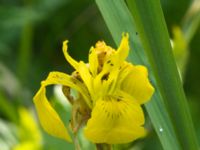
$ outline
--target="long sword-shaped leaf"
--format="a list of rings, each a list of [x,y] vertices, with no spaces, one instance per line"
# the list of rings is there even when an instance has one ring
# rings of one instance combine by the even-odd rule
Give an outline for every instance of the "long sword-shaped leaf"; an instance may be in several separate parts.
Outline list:
[[[127,0],[129,8],[132,13],[135,23],[137,29],[140,35],[142,45],[146,52],[148,56],[149,61],[153,69],[154,76],[156,77],[156,82],[163,98],[171,119],[173,122],[174,128],[182,149],[191,150],[197,150],[198,148],[197,140],[195,134],[193,125],[185,95],[183,89],[178,73],[175,62],[173,56],[168,33],[164,17],[159,0]]]
[[[128,32],[130,35],[130,43],[132,51],[130,53],[129,60],[130,60],[137,64],[145,64],[146,66],[150,65],[147,62],[144,52],[138,37],[138,32],[135,28],[135,23],[134,23],[124,1],[122,0],[96,0],[96,2],[110,31],[116,43],[119,43],[121,36],[122,32]],[[150,77],[153,83],[156,88],[156,91],[151,101],[147,104],[145,106],[151,119],[153,125],[165,150],[176,150],[180,149],[180,145],[178,141],[167,111],[165,104],[164,104],[161,96],[154,79],[152,72],[150,72]]]

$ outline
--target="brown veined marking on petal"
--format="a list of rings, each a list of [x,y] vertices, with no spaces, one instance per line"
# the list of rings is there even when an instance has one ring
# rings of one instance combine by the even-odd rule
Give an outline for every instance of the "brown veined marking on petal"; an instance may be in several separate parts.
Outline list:
[[[111,62],[111,60],[109,60],[105,63],[110,64],[110,66],[114,66],[114,63]]]
[[[120,101],[122,100],[119,98],[117,98],[118,103]]]
[[[93,76],[92,72],[89,70],[90,75]]]
[[[98,56],[99,66],[99,72],[100,72],[102,68],[104,63],[105,63],[107,59],[109,59],[110,56],[114,53],[115,53],[115,50],[105,44],[105,42],[97,42],[95,48],[95,50]]]
[[[106,108],[105,103],[100,104],[102,105],[102,109],[106,111],[103,112],[105,112],[107,117],[113,120],[115,119],[119,119],[122,114],[127,112],[126,111],[124,108],[123,111],[124,111],[123,113],[121,109],[116,110],[118,111],[117,112],[113,112],[109,111],[105,108],[105,106]],[[108,96],[105,101],[109,102],[107,103],[112,103],[114,101],[118,101],[116,102],[121,103],[122,99],[118,98],[113,100],[113,98],[112,98],[109,96]]]
[[[111,60],[109,60],[106,62],[107,64],[111,63]]]
[[[108,80],[109,76],[109,73],[107,73],[103,75],[101,79],[103,81],[104,80]]]
[[[103,111],[104,109],[105,111],[105,104],[103,103],[101,103]]]
[[[99,64],[97,69],[97,73],[100,73],[102,70],[104,62],[105,57],[107,53],[106,51],[102,51],[104,52],[99,52],[97,53],[98,57],[98,62]]]
[[[101,66],[103,66],[105,57],[107,53],[106,51],[99,51],[101,52],[97,52],[99,64]]]
[[[74,71],[72,74],[72,77],[76,78],[78,80],[83,83],[83,81],[81,77],[79,72],[78,71]]]
[[[116,97],[113,101],[116,101],[120,106],[120,102],[121,104],[125,101],[123,101],[123,97],[121,96]],[[116,117],[119,118],[122,114],[121,109],[119,109],[116,114]]]

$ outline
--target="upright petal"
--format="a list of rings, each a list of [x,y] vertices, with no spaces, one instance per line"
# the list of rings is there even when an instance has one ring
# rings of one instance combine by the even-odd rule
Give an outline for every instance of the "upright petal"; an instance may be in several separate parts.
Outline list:
[[[91,74],[92,72],[93,77],[95,77],[97,75],[98,71],[99,62],[98,61],[98,56],[94,48],[95,47],[91,47],[89,54],[89,67]]]
[[[97,101],[95,106],[92,111],[92,115],[90,119],[88,120],[86,128],[84,129],[84,133],[86,137],[87,138],[94,143],[101,143],[114,144],[127,143],[132,141],[138,138],[145,136],[146,132],[144,128],[142,126],[144,122],[144,117],[143,112],[139,104],[138,104],[132,100],[130,100],[124,97],[124,98],[121,97],[117,98],[107,97],[106,99]]]
[[[99,91],[101,88],[101,93],[103,93],[103,95],[108,94],[112,94],[118,87],[117,81],[119,72],[120,72],[120,69],[129,53],[128,34],[124,34],[121,41],[120,45],[117,51],[115,51],[109,47],[103,42],[98,43],[96,44],[101,46],[97,46],[95,50],[97,51],[101,51],[102,52],[98,54],[101,55],[99,62],[103,63],[102,66],[100,73],[94,78],[94,83],[93,81],[94,87],[94,89]]]
[[[67,51],[68,47],[67,42],[68,44],[68,40],[67,40],[63,42],[63,52],[66,59],[73,67],[74,68],[77,70],[78,69],[78,65],[79,63],[70,56]]]
[[[79,65],[78,71],[80,74],[81,78],[86,86],[88,90],[92,97],[94,93],[93,90],[93,82],[92,84],[93,79],[91,74],[90,73],[89,69],[86,64],[82,61],[81,61]]]
[[[130,47],[129,46],[129,40],[128,42],[129,37],[128,33],[124,33],[122,36],[122,39],[119,47],[117,51],[117,54],[121,61],[123,62],[127,57],[128,56]]]
[[[99,66],[103,66],[103,65],[107,59],[108,58],[115,53],[115,50],[111,47],[106,45],[106,43],[102,41],[98,41],[95,45],[95,49],[94,47],[96,53],[97,53],[98,56]]]

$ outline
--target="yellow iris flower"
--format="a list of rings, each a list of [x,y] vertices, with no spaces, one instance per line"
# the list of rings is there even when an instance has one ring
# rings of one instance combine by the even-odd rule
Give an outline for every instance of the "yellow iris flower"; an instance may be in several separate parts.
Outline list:
[[[70,135],[68,133],[67,129],[56,112],[46,98],[46,86],[54,84],[60,84],[71,89],[75,89],[79,94],[78,100],[82,101],[83,107],[90,111],[89,117],[86,117],[84,132],[85,137],[94,143],[98,143],[117,144],[130,142],[138,138],[145,136],[146,132],[143,126],[144,124],[144,114],[141,105],[147,102],[151,97],[154,91],[153,87],[148,80],[148,72],[145,66],[137,65],[132,65],[126,61],[129,51],[128,34],[124,34],[121,41],[119,48],[116,50],[108,46],[103,42],[97,42],[95,47],[91,47],[89,54],[89,61],[87,64],[82,61],[78,62],[67,54],[67,45],[68,41],[63,42],[63,52],[67,61],[72,65],[75,71],[71,76],[60,72],[51,72],[47,78],[47,79],[41,82],[41,86],[34,98],[34,101],[41,124],[46,131],[47,132],[52,135],[66,140],[71,141]],[[68,92],[64,92],[69,99],[70,99]],[[83,117],[85,113],[81,113]]]

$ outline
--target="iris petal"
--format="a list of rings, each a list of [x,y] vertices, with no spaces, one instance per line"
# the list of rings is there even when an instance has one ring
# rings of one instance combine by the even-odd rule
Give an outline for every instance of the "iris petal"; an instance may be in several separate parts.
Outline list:
[[[84,129],[84,133],[87,138],[94,143],[100,143],[117,144],[130,142],[140,137],[145,136],[146,132],[144,128],[141,126],[144,122],[144,117],[143,112],[140,105],[133,101],[126,98],[109,98],[109,97],[102,100],[97,101],[95,106],[92,111],[92,115],[90,119],[88,120],[86,128]]]
[[[129,43],[128,38],[129,40],[129,35],[126,33],[127,34],[123,34],[121,42],[119,47],[117,51],[117,54],[121,61],[122,62],[126,59],[129,53],[130,46],[129,48]]]
[[[118,87],[117,81],[118,79],[118,75],[120,71],[120,68],[124,62],[127,57],[129,52],[128,35],[129,34],[124,34],[122,38],[121,43],[117,51],[115,52],[109,53],[109,55],[106,53],[104,57],[105,57],[105,61],[103,63],[103,67],[101,71],[95,78],[93,84],[94,82],[94,89],[98,91],[101,89],[101,92],[103,95],[108,94],[112,94]],[[105,43],[104,42],[104,47],[109,47],[105,45]],[[98,51],[98,48],[97,49]]]
[[[99,62],[98,61],[98,56],[94,48],[92,47],[91,46],[89,57],[89,68],[94,78],[96,75],[97,75]]]
[[[126,72],[126,77],[121,77],[125,79],[122,82],[121,86],[122,90],[123,90],[131,95],[141,104],[145,103],[146,102],[150,99],[154,91],[154,89],[150,82],[149,83],[148,77],[148,73],[146,67],[139,65],[135,66],[131,65],[128,65],[125,72]],[[121,73],[121,76],[123,76],[123,73]],[[127,73],[128,70],[129,73]]]
[[[58,72],[51,72],[45,81],[43,81],[41,86],[39,90],[33,99],[34,99],[34,101],[39,118],[41,124],[45,131],[51,135],[55,136],[56,137],[64,139],[68,141],[71,141],[71,139],[66,128],[63,123],[59,116],[49,102],[46,96],[46,86],[53,84],[59,84],[73,88],[79,91],[89,103],[89,96],[87,96],[87,92],[78,80],[74,79],[70,76],[66,74]],[[91,108],[91,103],[90,106]]]
[[[55,84],[60,84],[66,86],[67,86],[76,90],[81,94],[88,105],[90,108],[92,104],[90,102],[90,98],[87,90],[84,84],[82,83],[78,80],[64,73],[58,72],[51,72],[45,81],[44,83],[44,80],[42,84],[46,86],[48,85]]]
[[[44,86],[42,86],[34,98],[34,101],[39,118],[41,124],[45,131],[51,135],[56,137],[64,139],[70,142],[71,142],[71,139],[66,128],[61,120],[59,116],[48,101],[45,95],[46,95],[46,90]]]
[[[93,97],[94,92],[93,89],[93,82],[92,84],[93,79],[91,74],[87,66],[84,62],[81,61],[79,65],[78,71],[80,74],[81,78],[86,86],[92,97]]]
[[[79,63],[70,56],[67,51],[68,47],[67,42],[68,44],[68,40],[67,40],[63,42],[63,52],[66,59],[77,71]]]

